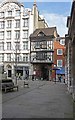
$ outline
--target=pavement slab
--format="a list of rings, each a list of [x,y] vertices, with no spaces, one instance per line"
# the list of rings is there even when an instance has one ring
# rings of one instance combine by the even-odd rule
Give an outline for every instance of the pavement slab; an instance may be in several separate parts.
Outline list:
[[[67,86],[65,84],[57,82],[56,85],[54,82],[46,81],[29,81],[30,86],[31,87],[27,88],[20,87],[18,92],[9,92],[5,94],[2,95],[2,117],[5,118],[73,118],[73,103],[72,96],[68,93],[67,88]],[[22,85],[21,83],[19,86]]]

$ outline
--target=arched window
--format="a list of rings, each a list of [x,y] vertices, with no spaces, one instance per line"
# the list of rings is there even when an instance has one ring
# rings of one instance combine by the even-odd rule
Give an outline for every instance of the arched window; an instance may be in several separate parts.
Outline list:
[[[45,36],[45,35],[42,31],[40,32],[39,32],[38,36]]]

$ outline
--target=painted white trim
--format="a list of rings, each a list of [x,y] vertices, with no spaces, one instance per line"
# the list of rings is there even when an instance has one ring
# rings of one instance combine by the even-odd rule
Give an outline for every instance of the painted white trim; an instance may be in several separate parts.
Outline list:
[[[57,49],[57,55],[64,55],[63,54],[63,50],[61,49]],[[61,53],[59,54],[59,50],[61,50]]]
[[[59,59],[58,61],[57,59],[57,67],[62,67],[63,65],[63,60]],[[58,62],[61,61],[62,65],[58,65]]]

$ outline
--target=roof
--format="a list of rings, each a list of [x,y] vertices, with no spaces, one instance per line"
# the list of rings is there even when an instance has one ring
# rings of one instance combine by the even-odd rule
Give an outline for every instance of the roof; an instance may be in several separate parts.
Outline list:
[[[55,30],[57,33],[56,27],[50,27],[48,28],[43,28],[37,29],[33,32],[34,33],[29,36],[32,37],[36,37],[40,32],[45,33],[43,34],[47,36],[54,35]]]
[[[58,41],[54,41],[54,49],[65,49],[65,46],[60,44],[60,42]]]

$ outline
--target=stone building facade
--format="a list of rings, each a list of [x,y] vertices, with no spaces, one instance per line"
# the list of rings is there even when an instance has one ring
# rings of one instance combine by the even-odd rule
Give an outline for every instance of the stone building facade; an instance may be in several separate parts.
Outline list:
[[[30,75],[31,73],[30,55],[30,41],[29,37],[32,32],[37,28],[41,27],[42,28],[48,27],[47,24],[43,18],[39,15],[39,11],[38,11],[36,3],[34,2],[32,9],[26,8],[23,7],[25,6],[16,0],[4,0],[4,1],[0,3],[0,66],[4,66],[3,67],[7,74],[7,77],[10,78],[16,75],[15,73],[20,74],[23,78],[27,75]]]
[[[72,5],[71,14],[70,15],[67,19],[68,34],[66,35],[65,35],[66,49],[66,77],[67,81],[68,89],[70,92],[70,94],[71,92],[75,101],[75,9],[74,11],[75,7],[75,1],[73,1]]]

